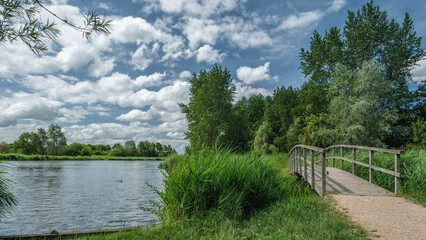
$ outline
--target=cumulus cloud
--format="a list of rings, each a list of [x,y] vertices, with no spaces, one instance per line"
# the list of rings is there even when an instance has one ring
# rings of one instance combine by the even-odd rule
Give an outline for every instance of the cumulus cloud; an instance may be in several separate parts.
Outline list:
[[[209,19],[202,19],[190,17],[186,19],[185,23],[181,26],[183,29],[182,33],[186,36],[189,42],[189,47],[193,49],[197,48],[200,44],[205,43],[214,45],[216,41],[219,36],[220,28],[213,20]]]
[[[179,74],[179,78],[182,79],[187,79],[192,77],[192,76],[191,72],[187,71],[183,71]]]
[[[132,54],[132,58],[131,63],[134,65],[135,69],[143,71],[144,70],[152,63],[153,59],[153,55],[155,55],[159,47],[158,43],[155,43],[152,48],[149,48],[145,43],[138,47],[138,49]]]
[[[347,3],[346,0],[334,0],[331,5],[328,9],[328,11],[332,12],[336,12],[343,8]]]
[[[60,102],[51,100],[37,95],[33,95],[26,93],[18,93],[9,98],[2,98],[0,108],[0,112],[2,112],[2,116],[9,120],[9,124],[13,119],[18,120],[34,120],[51,121],[55,120],[58,115],[59,117],[59,107],[64,104]]]
[[[277,29],[284,30],[291,30],[297,28],[301,28],[315,24],[316,22],[324,16],[323,12],[319,10],[313,10],[315,11],[304,12],[297,14],[288,16],[280,25]]]
[[[206,44],[198,49],[197,52],[196,56],[197,62],[204,62],[202,61],[209,63],[218,63],[222,62],[225,55],[224,53],[219,54],[219,51],[215,49],[214,49],[209,45]]]
[[[249,98],[251,95],[261,94],[264,96],[271,95],[272,93],[273,92],[269,90],[264,88],[255,88],[251,86],[242,84],[241,82],[237,82],[239,83],[235,83],[236,87],[236,95],[235,102],[239,100],[243,97]]]
[[[129,112],[125,114],[123,114],[116,118],[117,120],[133,122],[142,121],[144,121],[152,119],[152,115],[148,112],[145,112],[138,109],[134,109]]]
[[[418,66],[416,66],[412,69],[411,73],[413,74],[413,81],[417,83],[421,83],[422,81],[426,81],[426,59],[424,59],[417,62]]]
[[[93,64],[90,65],[89,70],[89,75],[95,77],[100,77],[110,73],[114,68],[115,66],[115,58],[105,59],[96,58]]]
[[[272,77],[269,74],[269,68],[270,62],[266,62],[262,67],[262,65],[258,67],[254,68],[249,67],[245,66],[239,67],[237,70],[237,77],[241,80],[246,84],[250,84],[261,81],[268,80]]]
[[[187,0],[141,0],[149,4],[143,8],[147,12],[151,12],[154,10],[160,10],[167,13],[183,13],[191,15],[207,17],[213,14],[220,14],[220,13],[233,10],[237,5],[238,0],[211,0],[207,1]]]

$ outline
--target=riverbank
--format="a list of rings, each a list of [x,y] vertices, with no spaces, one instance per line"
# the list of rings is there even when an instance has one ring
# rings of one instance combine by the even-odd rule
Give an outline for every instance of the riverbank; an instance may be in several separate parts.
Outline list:
[[[286,165],[287,161],[284,153],[264,158],[270,164],[274,166],[282,175],[287,193],[285,197],[265,208],[257,211],[247,217],[239,218],[229,216],[229,212],[218,210],[209,211],[204,214],[196,214],[163,224],[148,226],[135,230],[110,234],[100,234],[92,236],[81,236],[74,238],[80,240],[113,239],[367,239],[367,232],[340,212],[333,208],[329,200],[320,197],[307,186],[303,185],[298,178],[289,174]]]
[[[115,156],[103,155],[81,156],[67,156],[45,155],[35,155],[13,154],[0,154],[0,160],[17,161],[38,161],[61,160],[75,160],[79,161],[86,160],[142,160],[161,161],[165,159],[164,157],[125,157]]]

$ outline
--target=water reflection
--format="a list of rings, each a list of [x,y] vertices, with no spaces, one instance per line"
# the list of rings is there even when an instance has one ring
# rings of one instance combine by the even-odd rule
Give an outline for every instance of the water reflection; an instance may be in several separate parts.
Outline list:
[[[60,232],[95,230],[107,227],[118,228],[123,225],[130,226],[143,225],[157,219],[152,213],[140,210],[139,205],[148,206],[150,200],[157,200],[157,196],[144,183],[148,181],[157,187],[161,188],[162,173],[158,170],[159,162],[147,161],[50,161],[48,162],[13,162],[8,169],[9,177],[13,182],[13,191],[18,198],[19,202],[18,208],[4,218],[0,225],[0,235],[7,235],[41,233],[48,233],[55,229]]]

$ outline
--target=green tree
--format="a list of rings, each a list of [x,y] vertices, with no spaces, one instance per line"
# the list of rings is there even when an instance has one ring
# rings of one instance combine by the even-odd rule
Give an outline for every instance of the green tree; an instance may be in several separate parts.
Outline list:
[[[130,140],[126,141],[123,148],[124,154],[126,156],[134,156],[136,153],[136,146],[134,141],[133,140]]]
[[[26,154],[41,154],[42,152],[42,143],[40,137],[37,133],[31,132],[26,132],[22,134],[21,134],[19,138],[15,141],[13,145],[14,151],[19,153]]]
[[[67,138],[66,140],[66,138],[62,132],[61,127],[55,124],[50,124],[48,128],[48,139],[49,137],[48,146],[48,150],[49,154],[53,154],[57,155],[60,148],[66,145]]]
[[[235,86],[232,82],[231,75],[227,69],[222,70],[220,66],[215,65],[211,70],[207,71],[203,70],[197,75],[193,72],[193,77],[190,82],[191,83],[190,92],[190,99],[187,105],[180,103],[179,105],[182,113],[186,115],[188,126],[188,130],[186,133],[186,139],[188,139],[192,148],[197,148],[203,145],[208,147],[212,147],[220,135],[226,135],[226,131],[227,127],[230,123],[232,114],[232,103],[236,90]]]
[[[9,144],[5,142],[1,142],[0,145],[0,153],[8,153],[11,148],[11,144]]]
[[[418,118],[417,121],[412,123],[413,142],[414,143],[425,148],[426,148],[426,121],[423,119]]]
[[[40,139],[42,143],[42,154],[45,154],[46,152],[48,141],[49,138],[48,138],[46,130],[42,128],[39,128],[37,131],[37,132],[40,137]]]
[[[121,144],[117,143],[116,144],[115,143],[111,149],[110,155],[113,156],[124,156],[124,150]]]
[[[394,146],[400,145],[399,139],[407,139],[411,120],[413,122],[416,116],[412,113],[413,95],[408,89],[408,82],[412,77],[411,70],[415,63],[424,57],[425,53],[421,46],[421,38],[415,34],[413,22],[407,12],[402,23],[398,23],[395,19],[389,20],[386,11],[382,11],[371,1],[356,11],[348,11],[348,16],[342,32],[334,26],[322,36],[317,31],[313,33],[308,51],[302,48],[300,54],[300,68],[305,77],[309,77],[309,81],[302,86],[300,94],[301,103],[309,114],[327,113],[330,101],[327,97],[327,91],[334,68],[338,62],[353,71],[359,70],[364,62],[373,59],[384,66],[384,77],[392,86],[392,90],[386,98],[385,107],[389,110],[396,110],[398,119],[392,127],[393,134],[383,141]]]
[[[76,30],[81,32],[85,38],[90,39],[93,32],[106,34],[106,35],[110,34],[111,21],[104,18],[102,18],[93,11],[90,11],[86,14],[81,13],[84,20],[84,26],[77,26],[70,21],[49,10],[49,9],[45,7],[45,1],[41,0],[2,0],[0,3],[0,44],[8,42],[13,43],[19,39],[27,45],[35,54],[40,55],[48,53],[46,43],[49,41],[54,41],[60,32],[55,22],[48,19],[42,19],[40,13],[42,10],[48,13],[54,18],[72,27]]]
[[[260,152],[268,154],[274,153],[278,151],[278,148],[274,145],[273,144],[273,140],[274,134],[270,125],[267,121],[264,121],[260,127],[258,129],[255,136],[253,146],[253,150],[256,152]]]
[[[332,126],[332,134],[336,137],[338,142],[346,144],[385,147],[384,138],[391,133],[391,127],[396,119],[396,112],[389,110],[385,107],[387,98],[392,91],[393,84],[386,79],[384,67],[380,64],[376,64],[373,59],[364,63],[360,70],[350,70],[348,67],[338,64],[335,71],[332,75],[330,86],[328,89],[330,101],[329,114],[329,119]]]

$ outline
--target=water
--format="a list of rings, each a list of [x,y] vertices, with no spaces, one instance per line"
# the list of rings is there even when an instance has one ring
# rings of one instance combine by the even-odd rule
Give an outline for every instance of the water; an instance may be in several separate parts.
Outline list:
[[[62,232],[84,231],[146,225],[156,220],[155,214],[141,210],[140,205],[149,206],[149,200],[158,200],[157,195],[144,183],[149,182],[156,187],[161,188],[162,175],[158,167],[159,162],[153,161],[49,161],[43,162],[23,161],[21,162],[8,162],[7,178],[13,181],[11,185],[13,191],[19,202],[17,208],[3,218],[0,223],[0,236],[43,233],[49,233],[54,230]]]

